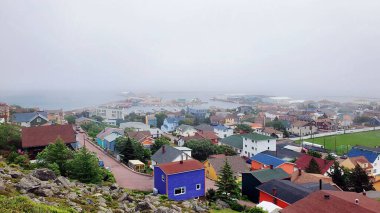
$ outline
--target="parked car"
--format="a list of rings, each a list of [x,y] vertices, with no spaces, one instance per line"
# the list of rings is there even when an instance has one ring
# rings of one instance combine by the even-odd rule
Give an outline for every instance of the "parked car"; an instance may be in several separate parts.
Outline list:
[[[343,159],[347,159],[348,158],[347,155],[343,155],[339,158]]]

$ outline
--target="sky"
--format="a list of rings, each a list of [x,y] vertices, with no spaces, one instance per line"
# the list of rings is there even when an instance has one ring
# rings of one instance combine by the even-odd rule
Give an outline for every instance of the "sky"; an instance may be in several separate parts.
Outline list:
[[[74,1],[50,0],[28,1],[0,0],[0,96],[5,94],[62,91],[71,93],[77,91],[136,91],[140,92],[163,91],[206,91],[239,92],[285,96],[349,96],[380,97],[380,0],[336,0],[332,1],[296,0],[229,0],[192,0],[112,1],[78,0]]]

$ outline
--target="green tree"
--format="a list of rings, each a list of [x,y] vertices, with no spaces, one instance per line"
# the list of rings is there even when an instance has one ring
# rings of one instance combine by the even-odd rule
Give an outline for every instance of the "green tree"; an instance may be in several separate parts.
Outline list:
[[[80,182],[87,183],[99,183],[102,181],[103,177],[103,173],[98,163],[98,159],[94,154],[90,152],[85,148],[82,148],[74,154],[74,158],[73,159],[69,161],[69,169],[70,167],[69,177],[79,180]]]
[[[102,122],[104,120],[103,117],[95,115],[91,116],[91,118],[99,122]]]
[[[232,156],[237,155],[236,151],[232,148],[229,146],[223,145],[219,145],[221,146],[214,145],[215,149],[214,153],[217,154],[225,154],[227,156]]]
[[[157,119],[157,127],[160,128],[161,128],[161,125],[162,127],[164,121],[167,117],[167,115],[165,113],[161,112],[155,115],[155,116]]]
[[[217,189],[216,193],[218,198],[224,201],[228,202],[233,200],[234,199],[238,199],[240,195],[240,189],[237,182],[235,177],[233,176],[233,172],[231,166],[226,160],[223,166],[218,179],[216,182]]]
[[[158,150],[164,145],[169,145],[170,143],[170,139],[169,139],[165,137],[162,137],[155,139],[155,141],[151,149],[151,153],[153,153],[153,154]]]
[[[213,202],[217,200],[216,193],[215,189],[211,188],[207,190],[206,195],[206,199],[209,201]]]
[[[190,140],[184,144],[184,146],[189,148],[192,149],[192,157],[200,161],[203,161],[207,159],[209,155],[215,154],[215,150],[213,146],[215,146],[208,140]]]
[[[343,168],[341,167],[340,166],[338,162],[334,162],[334,164],[332,172],[328,172],[328,174],[332,179],[332,181],[342,189],[345,190],[347,190],[348,179],[347,178],[347,172],[344,172]]]
[[[253,131],[251,127],[249,125],[245,124],[238,124],[235,129],[237,132],[251,133]]]
[[[336,159],[330,152],[325,158],[325,160],[327,160],[331,161],[331,160],[335,161]]]
[[[322,157],[321,153],[320,153],[316,151],[310,150],[306,153],[309,155],[317,158],[321,158]]]
[[[75,121],[76,117],[72,115],[67,115],[64,117],[66,121],[70,124],[75,124]]]
[[[361,168],[360,165],[356,165],[354,169],[352,171],[349,176],[349,185],[351,190],[349,191],[353,191],[358,193],[363,191],[364,190],[368,191],[374,189],[372,184],[369,178],[364,169]]]
[[[255,206],[257,207],[250,208],[250,209],[245,211],[245,212],[250,213],[269,213],[262,208],[260,207]]]
[[[306,172],[311,173],[320,174],[321,172],[321,170],[319,166],[315,160],[313,159],[315,158],[312,158],[309,163],[308,167],[305,170]]]
[[[48,167],[49,163],[50,164],[56,163],[58,165],[60,173],[63,175],[67,176],[68,168],[67,169],[67,164],[68,160],[72,159],[73,155],[73,152],[66,145],[62,139],[58,137],[55,141],[55,143],[48,145],[42,152],[38,153],[37,157],[38,163],[42,166]]]
[[[135,160],[137,159],[143,162],[145,162],[149,159],[150,159],[151,154],[150,150],[144,148],[141,143],[131,139],[132,138],[119,137],[116,141],[116,148],[119,152],[121,156],[122,161],[127,164],[130,160]]]
[[[1,125],[0,126],[0,149],[7,149],[5,150],[20,148],[21,146],[21,132],[19,127],[15,125],[7,124],[3,124]]]
[[[145,116],[141,116],[133,112],[131,113],[126,116],[125,115],[125,120],[129,122],[141,122],[145,123]]]

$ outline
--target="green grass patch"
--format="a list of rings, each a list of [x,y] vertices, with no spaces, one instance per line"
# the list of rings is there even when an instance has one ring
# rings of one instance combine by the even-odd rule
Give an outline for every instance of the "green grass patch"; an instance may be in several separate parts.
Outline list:
[[[41,204],[33,202],[33,201],[26,197],[20,196],[14,197],[10,197],[0,196],[0,212],[21,212],[38,213],[42,212],[51,213],[72,213],[77,212],[70,208],[60,207],[49,206],[45,204]]]
[[[310,139],[306,139],[305,141],[314,143],[322,145],[331,152],[335,152],[339,155],[345,154],[354,146],[358,145],[372,147],[379,146],[380,144],[380,130],[364,132],[357,133],[343,134],[332,136],[323,137]],[[300,140],[295,142],[300,143]]]

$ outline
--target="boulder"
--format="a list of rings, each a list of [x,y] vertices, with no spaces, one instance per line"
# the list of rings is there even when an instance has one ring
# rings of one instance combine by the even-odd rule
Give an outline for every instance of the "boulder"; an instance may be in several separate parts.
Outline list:
[[[223,209],[230,208],[229,204],[223,201],[218,199],[216,202],[216,206],[220,209]]]
[[[33,176],[29,176],[31,175],[24,177],[23,177],[16,186],[19,189],[27,191],[33,190],[39,188],[41,185],[41,181]]]
[[[185,201],[181,204],[186,208],[191,208],[191,203],[189,201]]]
[[[171,208],[177,211],[178,212],[182,212],[182,209],[179,207],[173,204],[172,203]]]
[[[119,187],[117,183],[113,183],[110,187],[109,189],[112,190],[117,190]]]
[[[54,180],[56,179],[56,176],[54,172],[48,169],[44,168],[40,169],[37,169],[32,172],[32,176],[36,177],[38,179],[43,181]]]
[[[106,201],[103,197],[99,197],[98,200],[99,206],[106,207],[107,207]]]
[[[193,209],[195,212],[201,212],[199,213],[204,212],[209,212],[207,210],[203,208],[196,204],[194,204]]]
[[[127,194],[126,192],[122,194],[118,200],[119,202],[126,201],[133,202],[133,198],[130,197],[128,193]]]
[[[62,176],[58,176],[60,177],[57,177],[55,181],[57,184],[62,186],[66,188],[70,188],[72,184],[71,183],[68,179]]]
[[[23,174],[22,173],[18,171],[13,171],[13,170],[8,173],[12,178],[17,178],[22,177]]]
[[[48,197],[52,197],[54,194],[52,190],[45,188],[39,188],[35,190],[34,191],[33,193],[39,196]]]
[[[2,179],[0,177],[0,190],[5,190],[5,185]]]
[[[77,199],[78,197],[78,195],[74,192],[70,192],[67,196],[68,199],[73,200]]]
[[[135,211],[139,211],[143,212],[148,211],[155,211],[156,209],[152,204],[146,201],[141,201],[143,202],[139,202],[135,208]]]
[[[156,213],[169,213],[170,211],[170,209],[169,208],[164,206],[160,206],[160,208],[159,206],[155,212]]]

